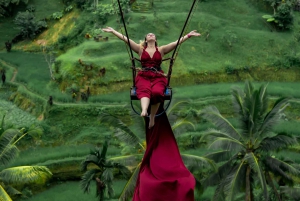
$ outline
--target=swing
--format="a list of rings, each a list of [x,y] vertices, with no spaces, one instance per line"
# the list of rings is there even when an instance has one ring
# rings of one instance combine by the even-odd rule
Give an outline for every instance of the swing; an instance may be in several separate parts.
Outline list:
[[[164,59],[162,61],[170,60],[167,76],[168,80],[165,91],[164,92],[164,100],[167,100],[168,102],[164,109],[160,114],[156,114],[155,117],[159,116],[164,113],[169,107],[172,100],[172,89],[169,84],[170,84],[170,80],[172,72],[172,69],[174,62],[179,50],[177,51],[176,51],[179,45],[180,39],[181,39],[189,19],[194,7],[197,0],[194,0],[181,32],[179,38],[178,38],[176,46],[170,58]],[[140,100],[137,98],[135,81],[136,73],[135,60],[139,61],[140,63],[140,60],[134,57],[133,54],[130,44],[130,40],[129,39],[127,30],[123,14],[120,2],[121,1],[117,0],[120,13],[125,32],[126,34],[128,46],[130,50],[130,54],[132,65],[132,72],[133,84],[131,88],[130,87],[130,92],[131,106],[134,112],[138,115],[140,115],[135,109],[132,101],[136,100]]]

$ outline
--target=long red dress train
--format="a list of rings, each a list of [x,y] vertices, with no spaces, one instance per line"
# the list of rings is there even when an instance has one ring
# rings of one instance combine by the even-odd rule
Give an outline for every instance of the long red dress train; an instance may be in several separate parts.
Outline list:
[[[147,147],[141,166],[135,189],[133,197],[133,201],[194,201],[194,195],[195,179],[194,177],[185,166],[182,160],[171,126],[165,113],[155,118],[155,124],[152,129],[148,129],[148,118],[146,118],[146,137]],[[164,107],[160,107],[158,114],[162,111]]]

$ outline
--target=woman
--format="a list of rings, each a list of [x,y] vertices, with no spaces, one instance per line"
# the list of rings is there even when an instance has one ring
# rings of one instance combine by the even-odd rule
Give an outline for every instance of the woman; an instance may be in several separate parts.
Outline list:
[[[178,42],[178,41],[173,42],[163,46],[158,47],[156,37],[152,32],[146,35],[143,45],[141,45],[136,43],[130,39],[130,45],[132,50],[137,53],[140,57],[141,62],[142,66],[142,70],[138,72],[136,79],[136,90],[137,96],[141,101],[141,107],[142,109],[141,116],[148,116],[147,111],[149,105],[151,101],[151,108],[149,122],[149,129],[153,127],[155,122],[155,116],[157,112],[161,102],[163,101],[164,91],[167,84],[167,80],[163,73],[160,66],[162,61],[163,56],[174,50]],[[120,39],[128,43],[128,38],[110,27],[101,29],[104,31],[111,33],[118,37]],[[202,35],[193,30],[188,34],[181,38],[179,43],[182,43],[192,36],[198,36]]]

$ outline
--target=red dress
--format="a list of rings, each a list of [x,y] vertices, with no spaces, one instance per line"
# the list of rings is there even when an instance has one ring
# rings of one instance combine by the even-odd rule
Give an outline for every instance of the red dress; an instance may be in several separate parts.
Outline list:
[[[161,73],[157,73],[153,71],[149,70],[150,71],[140,71],[137,75],[135,80],[136,86],[136,91],[138,99],[141,99],[142,97],[146,97],[150,98],[151,102],[151,104],[155,104],[161,102],[163,102],[164,91],[166,87],[167,83],[167,80],[163,75],[159,74],[164,72],[161,70],[157,70]],[[141,63],[143,67],[143,68],[160,67],[162,60],[162,58],[160,52],[159,53],[157,46],[152,58],[144,48],[141,57]]]
[[[145,118],[146,122],[145,126],[146,134],[146,140],[147,146],[140,169],[132,201],[194,201],[194,195],[195,179],[193,176],[185,166],[182,160],[171,126],[165,112],[163,114],[155,118],[155,125],[150,129],[148,130],[149,118]],[[158,113],[163,112],[163,104],[161,104]]]

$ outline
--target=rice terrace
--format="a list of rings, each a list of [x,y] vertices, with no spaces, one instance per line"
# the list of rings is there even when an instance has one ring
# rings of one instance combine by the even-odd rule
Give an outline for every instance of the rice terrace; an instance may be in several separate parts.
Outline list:
[[[193,176],[195,185],[190,199],[174,201],[262,201],[296,201],[300,199],[300,0],[79,0],[1,0],[0,5],[0,72],[1,76],[0,101],[0,201],[83,201],[104,200],[137,201],[138,187],[142,185],[145,160],[155,155],[149,149],[150,130],[160,125],[159,119],[164,118],[168,120],[178,152],[185,167]],[[166,48],[168,44],[176,44],[174,51],[163,56],[159,71],[167,74],[172,95],[164,101],[161,114],[155,116],[155,125],[151,127],[147,116],[141,117],[141,102],[132,98],[130,89],[135,86],[136,73],[144,70],[142,57],[132,51],[130,44],[146,44],[149,33],[155,35],[156,51]],[[153,201],[173,201],[164,198],[164,190],[158,188],[157,192],[162,198]],[[167,143],[160,145],[163,150],[171,149]],[[159,165],[150,163],[149,167]]]

